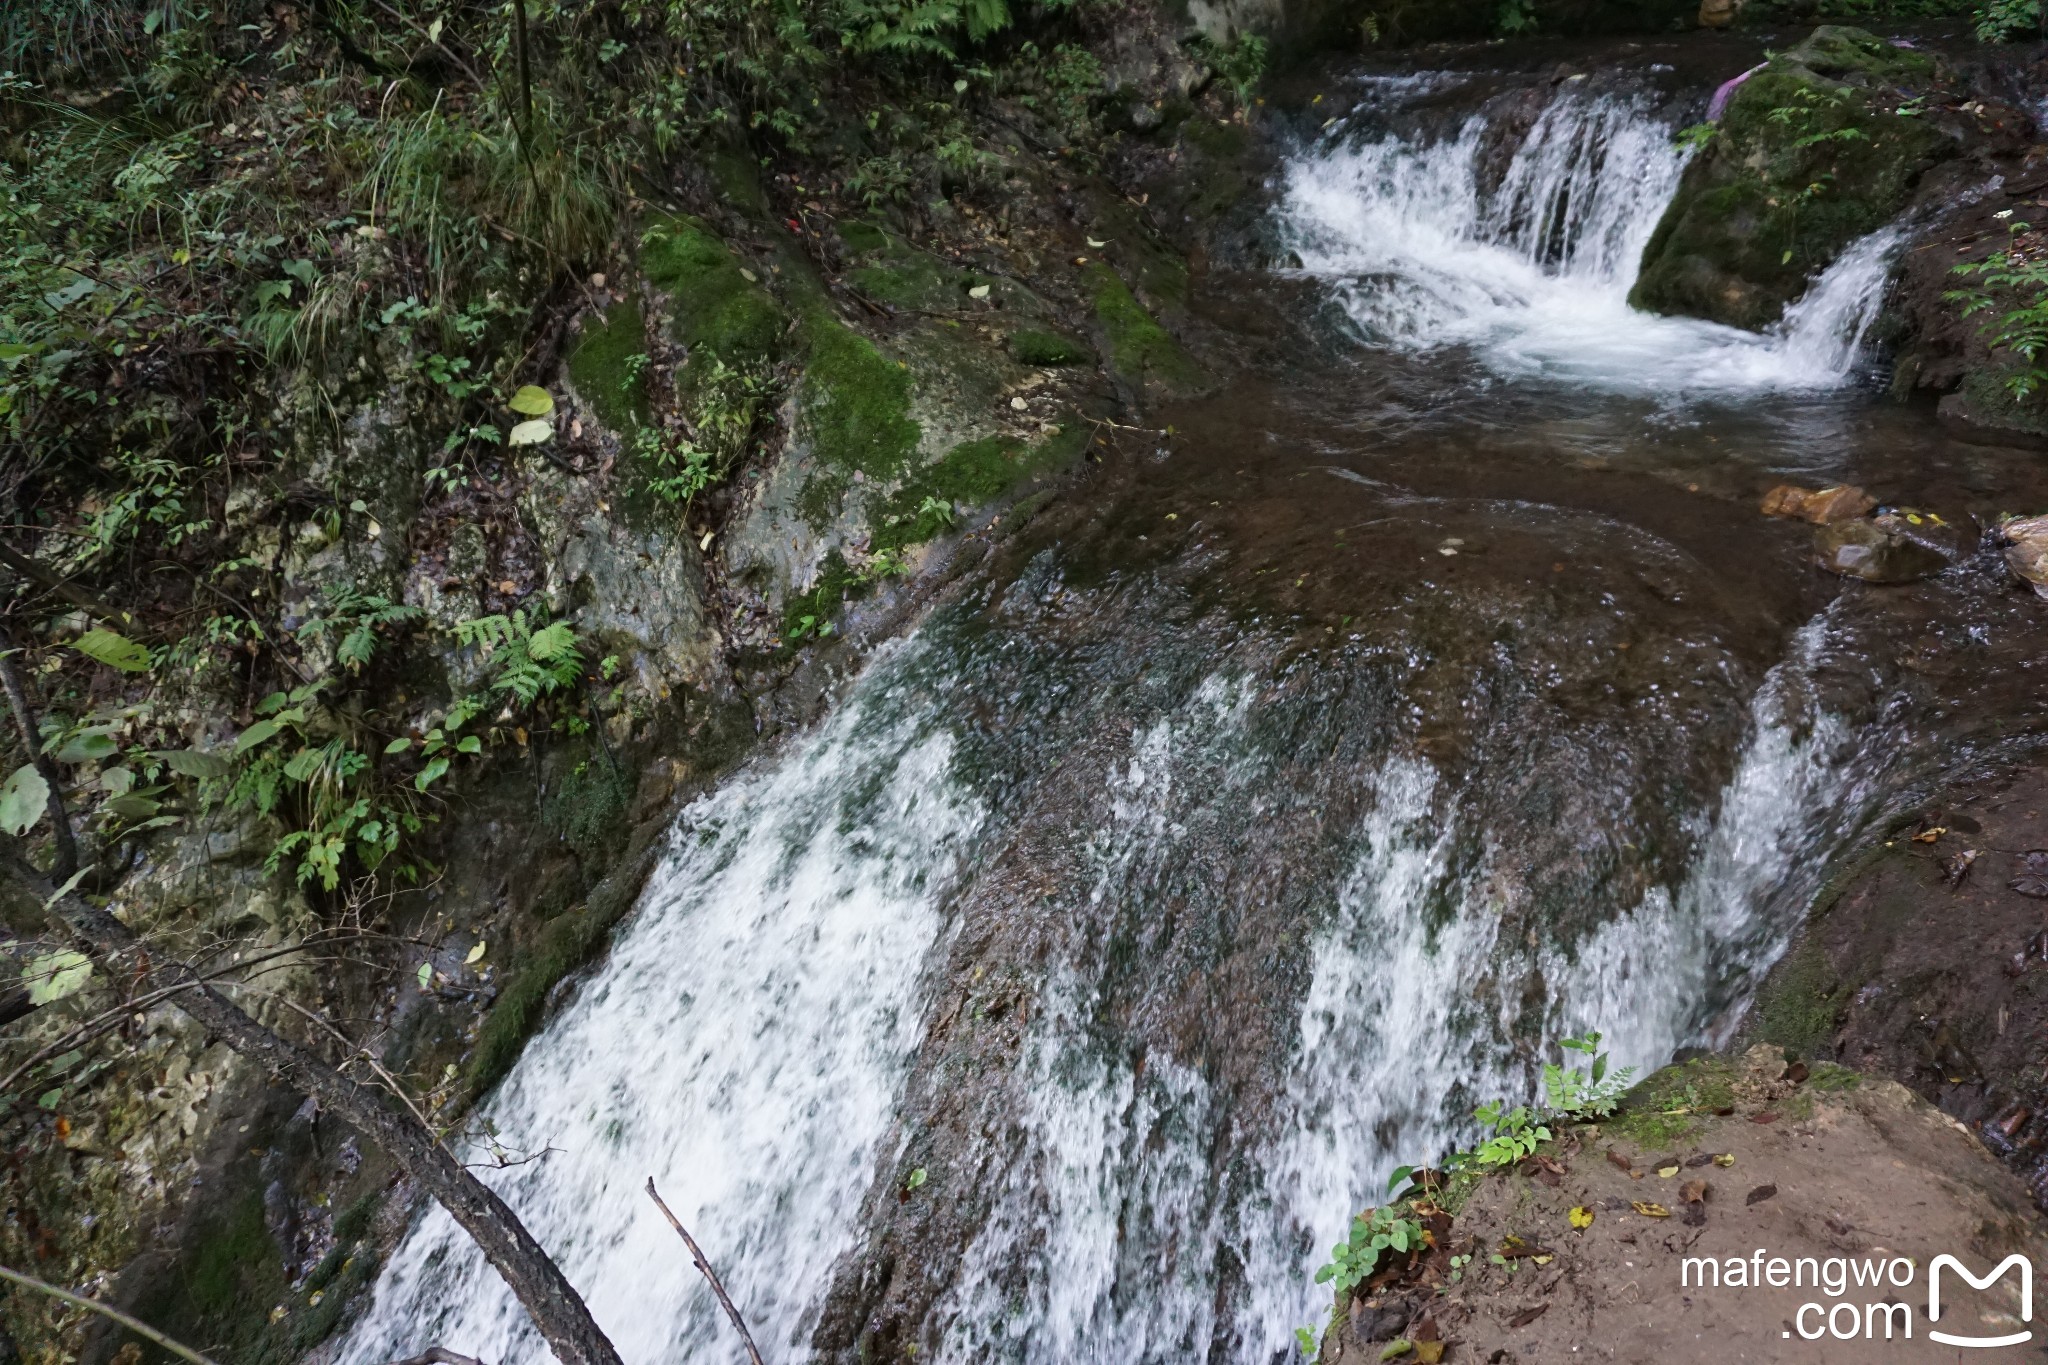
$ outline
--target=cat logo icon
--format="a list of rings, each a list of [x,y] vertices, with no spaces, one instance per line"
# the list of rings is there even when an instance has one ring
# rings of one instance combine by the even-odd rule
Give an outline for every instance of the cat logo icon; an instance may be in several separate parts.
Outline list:
[[[2019,1254],[2011,1255],[1988,1274],[1979,1278],[1952,1255],[1944,1254],[1935,1258],[1929,1269],[1929,1292],[1928,1309],[1930,1320],[1939,1322],[1941,1315],[1941,1274],[1944,1267],[1951,1269],[1975,1289],[1986,1290],[2012,1269],[2018,1267],[2021,1290],[2020,1320],[2032,1322],[2032,1268],[2029,1259]],[[1996,1337],[1959,1336],[1936,1330],[1929,1330],[1931,1340],[1958,1347],[1989,1348],[2023,1344],[2031,1339],[2031,1330]]]

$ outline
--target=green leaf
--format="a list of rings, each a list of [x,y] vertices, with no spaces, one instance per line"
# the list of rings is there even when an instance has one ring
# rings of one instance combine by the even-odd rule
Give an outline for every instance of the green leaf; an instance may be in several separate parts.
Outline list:
[[[274,737],[282,727],[280,720],[273,718],[258,721],[242,732],[235,742],[236,754],[242,754]]]
[[[913,1191],[923,1186],[927,1180],[927,1172],[925,1168],[919,1167],[912,1171],[906,1182],[905,1191]]]
[[[552,424],[542,419],[534,419],[518,423],[513,426],[508,436],[508,445],[515,447],[541,444],[552,438],[553,432]]]
[[[60,950],[32,958],[24,978],[31,1003],[38,1006],[46,1005],[74,994],[83,989],[91,975],[91,962],[84,954],[71,950]]]
[[[103,759],[118,752],[118,746],[104,730],[91,730],[74,735],[63,744],[54,755],[57,761],[68,764],[76,764]]]
[[[446,773],[450,762],[447,757],[441,756],[431,760],[415,779],[416,790],[423,792],[434,782]]]
[[[151,751],[151,756],[162,761],[174,772],[183,776],[204,779],[215,779],[226,776],[230,769],[229,763],[221,757],[194,749]]]
[[[105,809],[121,818],[125,822],[134,823],[150,819],[156,816],[161,809],[161,803],[151,797],[136,793],[130,793],[110,799],[105,805]]]
[[[431,962],[423,961],[420,965],[417,975],[418,984],[422,990],[428,989],[431,983],[432,971]]]
[[[148,649],[116,633],[102,628],[89,631],[71,644],[73,648],[95,660],[124,672],[135,673],[145,672],[152,666]]]
[[[391,741],[382,752],[387,755],[407,752],[412,746],[412,740],[407,737],[401,737]]]
[[[508,403],[509,409],[531,418],[546,417],[554,409],[554,401],[547,391],[537,386],[527,385],[517,390]],[[514,444],[520,443],[515,437]]]
[[[8,777],[4,785],[0,785],[0,828],[16,838],[26,833],[47,811],[50,789],[46,781],[33,765],[23,765]]]
[[[466,736],[460,740],[456,746],[457,751],[466,754],[477,754],[482,752],[482,742],[477,736]]]

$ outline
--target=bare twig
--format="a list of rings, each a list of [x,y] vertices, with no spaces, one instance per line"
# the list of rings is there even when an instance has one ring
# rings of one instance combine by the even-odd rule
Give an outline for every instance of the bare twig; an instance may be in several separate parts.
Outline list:
[[[699,1246],[662,1199],[651,1175],[646,1186],[646,1191],[685,1243],[696,1267],[704,1276],[742,1339],[753,1365],[764,1365],[763,1360],[740,1314]]]
[[[129,613],[113,607],[28,556],[23,555],[0,542],[0,562],[25,577],[34,580],[75,606],[98,618],[125,622],[132,619]]]
[[[105,1316],[195,1365],[217,1365],[210,1358],[175,1341],[131,1316],[100,1302],[67,1291],[20,1272],[0,1265],[0,1278]],[[469,1365],[481,1365],[471,1361]]]

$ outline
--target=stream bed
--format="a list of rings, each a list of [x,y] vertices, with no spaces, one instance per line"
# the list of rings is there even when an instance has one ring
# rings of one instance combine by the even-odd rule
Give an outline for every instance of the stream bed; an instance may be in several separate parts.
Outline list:
[[[1684,165],[1673,133],[1699,117],[1708,88],[1635,60],[1564,82],[1490,71],[1354,72],[1274,190],[1283,270],[1208,276],[1196,299],[1198,346],[1221,388],[1154,413],[1159,430],[1123,432],[1105,495],[1052,510],[1007,540],[906,637],[879,649],[826,720],[692,807],[602,971],[579,986],[488,1105],[499,1131],[546,1159],[490,1177],[581,1289],[626,1360],[742,1360],[730,1327],[641,1190],[650,1174],[713,1259],[770,1359],[1080,1362],[1278,1362],[1328,1306],[1311,1273],[1392,1170],[1467,1138],[1477,1102],[1529,1096],[1550,1040],[1598,1027],[1623,1065],[1653,1069],[1682,1048],[1723,1046],[1835,858],[1875,821],[1939,779],[2006,760],[2041,730],[2045,608],[1984,554],[1908,587],[1872,588],[1815,571],[1807,528],[1756,514],[1769,485],[1845,482],[1956,517],[2048,503],[2038,454],[1952,440],[1926,410],[1886,400],[1870,338],[1904,231],[1865,238],[1767,335],[1632,312],[1632,272]],[[391,1260],[338,1359],[373,1365],[434,1342],[505,1365],[548,1358],[512,1297],[443,1212],[425,1211]]]

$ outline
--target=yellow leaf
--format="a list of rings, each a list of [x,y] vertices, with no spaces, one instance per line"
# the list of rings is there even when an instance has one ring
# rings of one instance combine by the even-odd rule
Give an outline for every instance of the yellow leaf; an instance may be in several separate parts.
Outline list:
[[[1654,1218],[1665,1218],[1670,1216],[1669,1211],[1659,1204],[1640,1201],[1633,1201],[1632,1206],[1635,1211],[1644,1216]]]
[[[1549,1255],[1541,1255],[1530,1258],[1535,1265],[1539,1266],[1543,1266],[1551,1263],[1554,1257]]]
[[[1657,1175],[1662,1178],[1669,1178],[1675,1176],[1681,1168],[1677,1163],[1671,1163],[1657,1168]]]
[[[1583,1230],[1591,1225],[1595,1219],[1595,1212],[1588,1206],[1575,1206],[1568,1211],[1568,1218],[1571,1226],[1575,1229]]]
[[[465,958],[465,964],[473,964],[482,959],[486,951],[486,945],[485,941],[479,941],[470,951]]]
[[[1422,1365],[1439,1365],[1443,1357],[1446,1343],[1440,1341],[1418,1342],[1414,1345],[1415,1359]]]
[[[1713,1164],[1718,1167],[1726,1168],[1731,1167],[1735,1164],[1735,1156],[1731,1153],[1724,1153],[1713,1156]]]
[[[517,390],[507,404],[512,410],[528,417],[544,417],[553,410],[554,401],[547,391],[535,385],[526,385]]]

